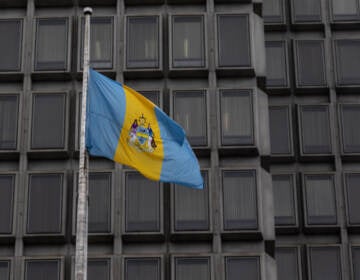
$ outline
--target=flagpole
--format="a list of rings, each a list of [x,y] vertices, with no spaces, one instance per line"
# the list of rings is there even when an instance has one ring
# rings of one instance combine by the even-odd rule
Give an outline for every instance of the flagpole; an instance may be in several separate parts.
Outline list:
[[[83,10],[85,17],[84,47],[83,70],[83,75],[81,117],[80,140],[79,163],[79,172],[77,208],[77,224],[76,241],[75,264],[75,280],[87,280],[87,263],[88,241],[88,174],[87,157],[88,157],[85,146],[86,109],[89,65],[90,49],[90,17],[92,13],[91,7],[87,7]]]

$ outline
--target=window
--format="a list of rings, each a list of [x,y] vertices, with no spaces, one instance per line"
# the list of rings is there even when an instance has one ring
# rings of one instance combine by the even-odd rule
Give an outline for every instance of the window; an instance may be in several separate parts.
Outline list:
[[[358,198],[360,197],[360,174],[358,173],[349,173],[345,174],[345,181],[347,205],[347,215],[348,223],[351,225],[359,225],[360,223],[360,207]]]
[[[91,66],[95,68],[109,69],[113,68],[113,46],[114,42],[113,37],[113,19],[109,17],[91,17],[90,52],[90,58]],[[84,18],[82,21],[81,39],[80,37],[81,47],[81,52],[80,56],[81,62],[81,70],[83,66],[83,48]]]
[[[329,109],[328,105],[300,105],[300,124],[301,146],[303,154],[331,154],[332,150],[331,143],[331,138],[329,118]]]
[[[8,19],[6,20],[0,20],[0,38],[4,38],[0,46],[0,71],[20,71],[21,67],[22,41],[22,20],[16,19]]]
[[[352,247],[352,264],[353,280],[359,280],[360,278],[360,247],[354,247],[356,246]]]
[[[13,150],[17,149],[18,120],[18,114],[19,116],[18,108],[19,106],[18,95],[0,95],[0,150]]]
[[[51,70],[64,71],[67,69],[68,59],[68,18],[45,18],[43,19],[37,19],[36,36],[35,64],[35,70],[39,71],[46,70]]]
[[[200,190],[195,189],[178,185],[174,185],[174,223],[176,231],[194,231],[209,230],[209,193],[208,176],[207,172],[202,171],[202,175],[204,180],[204,189]]]
[[[28,196],[27,207],[27,225],[26,232],[29,234],[46,234],[61,233],[62,229],[63,195],[64,192],[63,187],[63,174],[31,174],[29,177]]]
[[[111,279],[110,274],[110,260],[108,259],[89,259],[88,262],[88,269],[87,274],[88,280],[100,280],[98,279],[105,280],[109,280]]]
[[[284,15],[283,0],[268,0],[263,2],[263,13],[265,24],[284,23]]]
[[[208,141],[207,140],[207,115],[206,92],[204,91],[175,91],[174,94],[173,104],[174,108],[174,117],[175,121],[179,123],[185,130],[187,135],[187,138],[192,146],[206,146]]]
[[[191,258],[189,257],[175,257],[175,278],[173,279],[180,280],[206,280],[211,279],[210,265],[209,263],[210,261],[208,257]]]
[[[266,86],[270,88],[279,87],[289,87],[288,74],[288,66],[286,46],[286,41],[265,41],[266,53],[266,61],[267,73]]]
[[[270,132],[271,152],[272,155],[289,155],[293,153],[291,130],[290,124],[291,122],[290,110],[289,106],[270,106],[269,108],[270,128]]]
[[[309,87],[313,86],[318,87],[322,87],[326,86],[326,81],[324,47],[324,42],[321,40],[295,40],[296,64],[296,81],[298,87]]]
[[[292,0],[293,10],[293,18],[295,23],[317,22],[321,21],[321,5],[320,0]]]
[[[111,198],[111,173],[89,173],[89,220],[88,229],[89,233],[109,233],[111,230],[111,211],[112,207]]]
[[[249,26],[249,20],[248,15],[217,15],[218,51],[218,65],[221,67],[251,67],[250,41]]]
[[[33,94],[32,126],[31,139],[31,149],[65,149],[65,125],[66,115],[65,111],[66,103],[66,94],[62,93],[54,93],[50,94]]]
[[[339,86],[356,85],[360,85],[360,74],[358,61],[360,61],[360,40],[354,40],[348,39],[350,40],[335,40],[335,47],[336,63],[337,71],[336,69],[337,77],[337,82]]]
[[[300,270],[299,272],[299,268],[298,249],[295,247],[291,248],[291,247],[280,247],[276,248],[275,256],[277,268],[278,278],[278,280],[285,280],[289,279],[296,280],[302,279],[299,276]]]
[[[224,230],[233,230],[256,229],[258,228],[257,205],[256,174],[255,170],[242,170],[236,171],[223,171],[222,175],[223,209]]]
[[[160,99],[160,92],[158,91],[140,91],[140,93],[156,105],[160,108],[161,108]]]
[[[159,68],[160,65],[159,60],[159,17],[155,16],[142,16],[136,17],[127,17],[127,35],[126,68]]]
[[[13,175],[1,174],[0,177],[0,234],[12,234],[13,222],[14,197],[15,185],[15,176]]]
[[[161,273],[161,265],[160,258],[125,258],[125,280],[141,280],[145,279],[150,280],[162,280]]]
[[[309,247],[309,275],[311,280],[320,280],[324,279],[333,280],[342,280],[341,264],[340,247]]]
[[[26,260],[25,263],[25,280],[60,280],[61,278],[61,265],[60,260]]]
[[[296,191],[294,183],[294,179],[292,174],[278,174],[272,176],[273,188],[274,199],[275,215],[275,226],[294,226],[297,224],[295,200],[295,195]]]
[[[125,194],[125,216],[126,214],[125,223],[125,228],[126,232],[160,232],[160,186],[158,182],[152,181],[147,179],[138,173],[132,172],[126,173]]]
[[[358,126],[357,122],[360,118],[360,104],[340,104],[340,111],[342,138],[342,148],[344,153],[360,153],[360,134],[358,130]]]
[[[337,224],[337,216],[336,203],[335,192],[334,179],[333,175],[325,175],[304,175],[305,187],[304,185],[306,208],[306,223],[309,225],[333,225]]]
[[[239,275],[241,275],[241,279],[252,280],[259,280],[260,278],[260,263],[259,257],[225,257],[225,279],[228,280],[235,280],[239,279]]]
[[[359,20],[360,18],[359,4],[358,0],[344,0],[340,1],[336,0],[332,0],[331,2],[332,6],[332,10],[333,20],[336,21],[344,21]]]
[[[0,279],[5,280],[10,280],[10,261],[0,261]]]
[[[179,67],[205,67],[205,50],[204,27],[204,16],[173,16],[172,19],[172,65],[174,68]]]

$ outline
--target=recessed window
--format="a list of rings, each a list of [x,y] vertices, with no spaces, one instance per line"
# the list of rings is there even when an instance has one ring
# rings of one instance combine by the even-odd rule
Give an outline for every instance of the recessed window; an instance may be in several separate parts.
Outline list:
[[[250,39],[249,28],[249,19],[248,15],[227,15],[217,15],[218,51],[218,65],[221,67],[251,67]]]
[[[331,138],[329,116],[329,109],[328,105],[301,105],[300,108],[300,126],[301,142],[302,154],[331,154],[332,150],[331,143]]]
[[[292,154],[292,142],[291,135],[290,118],[290,111],[289,106],[270,106],[269,108],[270,128],[270,132],[271,152],[272,155],[288,155]]]
[[[159,17],[155,16],[135,16],[127,18],[127,36],[126,67],[130,69],[131,68],[159,68],[160,63],[159,62]]]
[[[64,71],[67,69],[68,45],[68,18],[47,18],[45,19],[37,19],[36,32],[36,39],[35,62],[35,70],[40,71],[45,70]]]
[[[10,261],[0,261],[0,279],[5,280],[10,280]]]
[[[338,85],[342,86],[353,85],[360,85],[360,76],[359,65],[358,61],[360,61],[360,40],[355,40],[349,39],[347,40],[335,40],[335,45],[336,65],[337,81]]]
[[[125,193],[125,228],[126,232],[160,232],[160,186],[158,182],[152,181],[135,172],[126,172]]]
[[[210,266],[210,261],[208,257],[201,258],[197,258],[175,257],[175,280],[206,280],[211,279]]]
[[[9,175],[3,174],[5,175],[0,175],[0,234],[12,234],[13,218],[14,201],[15,181],[15,175]]]
[[[110,272],[110,260],[108,259],[89,259],[88,262],[88,269],[87,274],[88,280],[109,280],[111,279]]]
[[[62,229],[63,195],[64,192],[63,187],[63,174],[30,174],[29,179],[27,205],[27,220],[26,233],[31,234],[48,234],[61,233]]]
[[[22,21],[18,19],[11,19],[6,20],[0,20],[0,38],[3,38],[2,42],[0,45],[0,71],[20,71],[21,67],[22,40]]]
[[[281,174],[272,176],[273,188],[274,199],[275,215],[275,226],[295,226],[297,221],[296,217],[295,196],[295,191],[294,180],[293,175],[289,174]]]
[[[266,61],[267,73],[266,86],[270,88],[289,87],[288,74],[288,65],[286,47],[286,41],[265,41],[266,53]]]
[[[160,100],[160,92],[158,91],[140,91],[140,93],[152,102],[159,107],[161,107]]]
[[[297,23],[316,22],[320,22],[321,20],[321,4],[320,0],[292,0],[293,10],[293,14],[294,22]]]
[[[284,6],[283,0],[268,0],[263,2],[263,12],[264,20],[265,24],[269,24],[284,23],[284,9],[283,4]]]
[[[207,116],[206,91],[175,91],[174,94],[173,104],[174,108],[174,118],[184,129],[187,135],[187,138],[192,146],[207,146]]]
[[[337,216],[336,203],[335,192],[334,179],[333,175],[305,175],[304,178],[305,183],[304,188],[305,193],[306,211],[306,221],[308,225],[333,225],[337,224]]]
[[[221,141],[222,145],[254,145],[253,124],[253,110],[252,95],[250,91],[246,90],[221,90],[220,93],[221,127]]]
[[[322,87],[326,86],[325,60],[324,47],[324,42],[321,40],[295,40],[296,60],[296,79],[298,87]]]
[[[92,67],[97,68],[105,69],[109,69],[113,68],[113,47],[114,43],[113,36],[113,19],[109,17],[91,17],[90,52],[90,62]],[[81,63],[81,70],[83,66],[83,49],[84,27],[84,18],[82,21],[81,39],[80,37],[81,47],[81,51],[80,55]]]
[[[276,248],[275,256],[278,276],[278,280],[289,280],[287,279],[297,280],[301,279],[299,276],[300,270],[299,272],[299,267],[298,250],[296,247],[294,248],[289,247],[285,248],[280,247]]]
[[[0,95],[0,150],[15,150],[17,147],[18,122],[18,117],[19,113],[18,111],[19,104],[18,95]]]
[[[204,27],[204,16],[172,16],[172,64],[174,68],[181,67],[205,67],[205,50]]]
[[[161,265],[160,258],[125,258],[125,280],[145,280],[143,279],[152,280],[162,280],[161,273]]]
[[[360,247],[356,247],[354,246],[351,251],[352,253],[352,258],[353,278],[351,279],[358,280],[360,279]]]
[[[360,192],[360,173],[348,173],[346,174],[345,175],[345,181],[347,205],[347,218],[350,225],[360,225],[360,206],[359,202]]]
[[[25,263],[25,280],[60,280],[61,270],[61,265],[60,260],[26,260]]]
[[[341,262],[340,247],[309,247],[309,274],[311,280],[321,280],[325,279],[332,280],[342,280]]]
[[[50,94],[34,94],[33,97],[32,122],[31,141],[31,149],[64,149],[65,145],[65,138],[66,102],[66,94],[62,93]]]
[[[245,229],[254,230],[258,228],[257,200],[257,191],[256,174],[255,170],[237,170],[232,171],[223,171],[222,176],[223,214],[224,230],[243,230]]]
[[[359,20],[360,18],[359,4],[358,0],[344,0],[340,1],[336,0],[332,0],[331,2],[332,6],[332,10],[333,20],[336,21],[350,21]]]
[[[360,133],[358,129],[358,125],[356,121],[360,119],[360,104],[340,104],[340,111],[342,138],[342,147],[344,153],[360,153]]]
[[[235,280],[239,279],[239,275],[242,279],[250,279],[259,280],[260,278],[260,262],[259,257],[225,257],[225,279],[228,280]]]
[[[209,230],[209,195],[208,176],[207,172],[201,172],[204,180],[204,189],[199,190],[178,185],[174,186],[174,216],[175,231],[194,231]]]

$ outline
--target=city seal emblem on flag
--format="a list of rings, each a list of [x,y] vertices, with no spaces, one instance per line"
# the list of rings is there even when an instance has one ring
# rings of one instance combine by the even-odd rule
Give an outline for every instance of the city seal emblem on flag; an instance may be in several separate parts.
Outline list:
[[[156,148],[157,146],[154,139],[154,133],[151,127],[151,123],[147,123],[146,119],[143,114],[138,118],[134,120],[130,128],[128,138],[128,144],[135,147],[136,148],[140,151],[144,152],[148,152],[152,153]]]

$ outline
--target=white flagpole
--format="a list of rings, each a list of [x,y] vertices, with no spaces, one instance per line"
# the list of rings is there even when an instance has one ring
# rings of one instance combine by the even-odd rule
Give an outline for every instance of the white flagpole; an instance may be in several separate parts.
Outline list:
[[[92,13],[92,9],[89,7],[84,8],[85,21],[84,44],[83,72],[82,103],[80,139],[79,172],[77,208],[77,224],[76,241],[75,264],[75,280],[87,280],[87,263],[88,241],[88,177],[87,154],[85,147],[85,135],[86,113],[88,78],[89,67],[90,47],[90,17]]]

